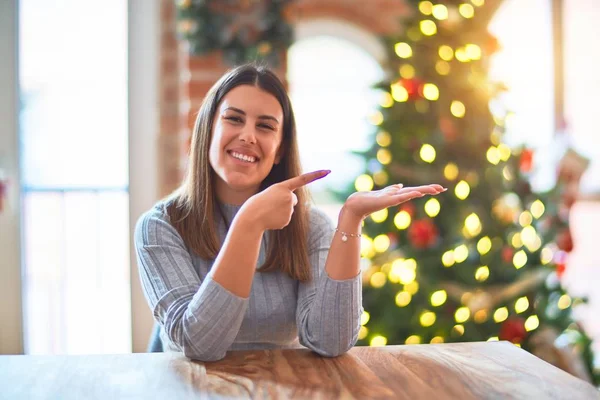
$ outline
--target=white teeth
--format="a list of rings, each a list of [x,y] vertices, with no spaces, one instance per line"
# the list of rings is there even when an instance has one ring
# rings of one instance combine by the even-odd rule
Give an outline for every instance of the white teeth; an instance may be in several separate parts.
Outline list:
[[[234,157],[241,160],[252,163],[256,161],[256,158],[251,156],[247,156],[236,152],[231,152],[230,154]]]

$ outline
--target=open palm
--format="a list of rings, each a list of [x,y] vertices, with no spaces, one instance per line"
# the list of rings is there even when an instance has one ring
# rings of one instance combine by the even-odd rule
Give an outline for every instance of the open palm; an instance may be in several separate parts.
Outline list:
[[[413,199],[421,197],[425,195],[436,195],[447,190],[439,184],[433,184],[414,187],[404,187],[400,184],[394,184],[380,190],[361,192],[356,192],[349,196],[344,205],[345,208],[356,216],[363,219],[367,217],[372,213],[390,207],[395,206]]]

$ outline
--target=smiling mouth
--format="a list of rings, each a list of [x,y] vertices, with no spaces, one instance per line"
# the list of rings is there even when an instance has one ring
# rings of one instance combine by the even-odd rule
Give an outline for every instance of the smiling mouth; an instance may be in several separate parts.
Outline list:
[[[228,154],[234,158],[241,161],[251,164],[255,163],[259,161],[259,158],[252,156],[245,155],[234,151],[227,151]]]

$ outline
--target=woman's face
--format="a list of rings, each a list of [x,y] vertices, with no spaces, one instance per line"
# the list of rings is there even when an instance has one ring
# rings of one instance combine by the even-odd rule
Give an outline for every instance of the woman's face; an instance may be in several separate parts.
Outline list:
[[[216,174],[216,189],[219,200],[229,204],[241,204],[251,196],[257,193],[262,182],[268,175],[274,165],[280,162],[283,125],[283,110],[276,98],[262,89],[249,85],[242,85],[234,88],[225,95],[218,107],[214,119],[209,154],[209,162]]]

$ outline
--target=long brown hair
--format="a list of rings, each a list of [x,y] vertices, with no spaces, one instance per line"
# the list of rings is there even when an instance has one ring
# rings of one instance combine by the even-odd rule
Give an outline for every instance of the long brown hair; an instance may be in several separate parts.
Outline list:
[[[277,99],[283,110],[282,144],[283,156],[280,162],[274,166],[261,185],[260,191],[271,185],[301,174],[302,172],[297,144],[295,120],[290,100],[283,85],[274,73],[265,67],[253,64],[246,64],[230,70],[214,84],[205,97],[199,110],[192,135],[187,174],[182,184],[175,192],[167,208],[171,223],[182,237],[186,245],[202,259],[215,259],[221,247],[214,215],[221,212],[215,190],[215,173],[209,162],[209,150],[212,134],[214,117],[220,103],[226,94],[234,88],[241,85],[252,85],[271,94]],[[259,268],[260,272],[282,271],[297,280],[306,281],[311,280],[311,271],[308,258],[308,192],[304,187],[294,191],[298,199],[291,221],[284,229],[269,231],[266,262]]]

